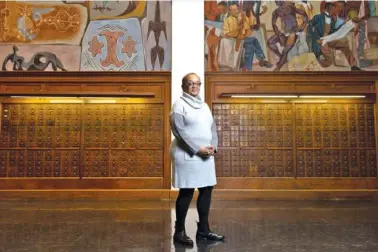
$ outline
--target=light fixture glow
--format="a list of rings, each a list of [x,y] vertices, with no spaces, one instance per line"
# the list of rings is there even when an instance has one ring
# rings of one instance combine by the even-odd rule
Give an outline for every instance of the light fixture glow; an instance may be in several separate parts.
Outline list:
[[[294,95],[231,95],[231,98],[298,98],[298,96]]]
[[[329,101],[325,100],[296,100],[292,102],[296,103],[326,103]]]
[[[107,103],[116,103],[116,100],[102,100],[98,99],[100,100],[88,100],[84,102],[89,103],[100,103],[98,104]]]
[[[259,102],[266,103],[287,103],[290,101],[284,100],[262,100]]]
[[[302,95],[298,97],[301,98],[329,98],[333,99],[337,98],[341,99],[346,98],[366,98],[366,96],[364,95]]]
[[[73,99],[69,100],[68,99],[66,100],[51,100],[48,102],[53,103],[83,103],[83,101],[81,100],[71,100]]]
[[[20,98],[35,99],[57,99],[55,98],[64,99],[68,99],[79,98],[77,97],[64,97],[58,96],[54,97],[40,96],[10,96],[10,98],[14,98],[16,99]]]

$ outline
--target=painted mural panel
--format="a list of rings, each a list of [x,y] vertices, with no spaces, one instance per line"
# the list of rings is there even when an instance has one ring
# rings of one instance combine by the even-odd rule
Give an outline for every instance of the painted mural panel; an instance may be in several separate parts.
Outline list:
[[[205,70],[210,71],[360,71],[378,71],[378,32],[377,1],[329,1],[271,0],[269,1],[205,1]]]
[[[81,68],[82,71],[130,71],[145,70],[144,51],[141,34],[141,27],[138,19],[134,18],[123,20],[91,21],[84,36],[82,45]]]
[[[143,40],[145,47],[145,54],[146,70],[167,70],[171,69],[171,45],[170,41],[172,40],[171,17],[172,10],[171,3],[166,1],[158,2],[151,2],[151,1],[147,3],[147,16],[142,22],[142,32]]]
[[[19,70],[50,71],[78,71],[80,67],[80,56],[81,48],[80,46],[64,45],[28,45],[23,44],[19,45],[0,45],[0,59],[4,59],[2,65],[2,70],[5,71]]]
[[[143,71],[147,70],[166,71],[171,70],[171,52],[172,30],[171,1],[65,1],[23,1],[0,1],[0,63],[3,71],[26,71],[30,70],[39,71]]]
[[[72,4],[68,5],[61,2],[47,2],[1,1],[0,4],[0,43],[21,43],[44,44],[64,44],[79,45],[87,23],[87,10],[84,6]]]

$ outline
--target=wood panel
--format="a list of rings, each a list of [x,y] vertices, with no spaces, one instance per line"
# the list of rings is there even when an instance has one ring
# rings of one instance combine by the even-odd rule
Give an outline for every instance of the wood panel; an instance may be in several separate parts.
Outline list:
[[[14,200],[25,199],[53,200],[90,199],[118,200],[143,201],[176,201],[179,191],[166,189],[121,189],[117,190],[95,189],[69,189],[27,190],[23,189],[21,190],[0,190],[0,199]],[[374,189],[345,189],[347,190],[334,189],[300,190],[292,189],[266,190],[268,189],[258,190],[222,189],[215,189],[212,198],[214,200],[224,200],[233,201],[238,200],[242,201],[249,200],[334,200],[346,199],[361,200],[378,200],[378,190]],[[198,194],[196,191],[192,200],[196,200]],[[167,204],[174,204],[174,202],[167,202]]]
[[[153,189],[170,188],[170,162],[169,157],[170,131],[168,123],[170,105],[170,73],[116,73],[112,76],[107,73],[69,73],[65,75],[54,73],[35,73],[31,72],[18,75],[6,72],[0,82],[1,96],[0,165],[1,189],[77,189],[94,188],[103,189],[144,188]],[[113,99],[111,104],[97,100],[92,104],[90,98],[108,96]],[[63,97],[79,96],[78,103],[68,100],[66,104]],[[19,97],[10,98],[11,95],[28,96],[27,99]]]
[[[246,189],[264,190],[291,189],[295,190],[368,189],[377,190],[377,161],[375,103],[377,73],[348,73],[341,78],[341,73],[252,73],[206,73],[206,101],[212,110],[217,125],[219,141],[219,152],[216,157],[216,166],[219,185],[216,187],[225,190],[229,189],[248,190]],[[301,103],[291,100],[276,101],[262,98],[231,98],[231,95],[247,95],[272,95],[277,94],[310,95],[366,95],[365,99],[340,99],[316,103]]]
[[[94,189],[47,189],[29,190],[25,189],[19,190],[0,190],[0,199],[14,200],[25,199],[53,200],[54,201],[58,200],[87,199],[119,200],[143,201],[170,200],[170,189],[121,189],[117,190],[113,189],[100,189],[96,188]]]

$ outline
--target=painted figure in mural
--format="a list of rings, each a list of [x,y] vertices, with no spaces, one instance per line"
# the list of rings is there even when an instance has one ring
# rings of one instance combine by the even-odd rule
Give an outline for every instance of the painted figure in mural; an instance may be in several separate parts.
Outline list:
[[[60,69],[63,71],[67,71],[61,62],[55,54],[48,52],[39,52],[33,55],[33,56],[29,62],[24,62],[24,57],[17,55],[18,50],[17,46],[13,46],[13,53],[8,55],[4,60],[2,66],[2,71],[7,71],[6,66],[9,61],[13,63],[13,71],[33,70],[44,71],[50,64],[54,71]]]
[[[276,5],[279,7],[272,13],[272,21],[273,29],[275,34],[269,38],[268,43],[270,49],[280,58],[274,71],[279,71],[281,68],[287,61],[289,51],[292,49],[296,42],[298,37],[298,33],[303,32],[308,22],[308,18],[306,13],[304,10],[296,8],[295,4],[290,1],[276,0]],[[301,27],[298,26],[296,14],[303,15],[303,22]],[[280,18],[283,25],[283,31],[280,30],[277,25],[277,19]],[[283,47],[282,54],[279,50],[277,43]]]
[[[217,6],[217,2],[215,1],[205,1],[204,4],[204,10],[205,20],[208,20],[215,21],[217,16],[219,13],[218,7]]]
[[[229,14],[227,4],[225,1],[222,1],[217,4],[217,5],[219,12],[219,13],[216,17],[215,21],[220,22],[222,22],[223,23],[226,18],[227,18]]]
[[[336,2],[335,3],[335,14],[333,17],[335,20],[335,29],[339,29],[347,20],[347,18],[345,14],[345,1],[338,1]],[[324,9],[323,13],[325,11]]]
[[[312,4],[308,1],[301,1],[295,3],[296,8],[299,9],[303,10],[306,14],[307,16],[307,20],[311,20],[313,18],[314,14],[314,10]],[[303,27],[302,26],[306,20],[304,16],[298,13],[296,15],[297,23],[299,27]],[[308,22],[304,29],[304,32],[307,32]]]
[[[250,19],[252,24],[251,27],[252,30],[259,30],[260,28],[261,23],[260,20],[260,16],[261,16],[267,12],[268,8],[264,2],[262,1],[245,1],[247,2],[243,2],[243,8],[246,13],[247,17]]]
[[[367,67],[372,65],[374,63],[370,60],[366,59],[364,53],[364,49],[369,48],[369,41],[367,35],[367,25],[368,25],[367,21],[370,16],[369,4],[364,1],[347,1],[345,5],[345,13],[348,19],[350,19],[356,22],[356,26],[354,34],[357,46],[357,54],[358,58],[357,59],[359,64],[361,68]]]
[[[322,46],[322,42],[323,42],[320,38],[331,34],[337,31],[336,26],[336,18],[334,18],[338,13],[334,2],[325,2],[325,12],[314,16],[309,25],[308,34],[312,40],[312,49],[315,55],[322,67],[327,67],[331,66],[334,62],[334,50],[338,50],[342,51],[347,59],[352,70],[362,70],[356,66],[352,51],[349,47],[349,44],[346,38],[340,39],[333,41],[329,42]]]
[[[4,60],[2,66],[2,70],[4,71],[8,70],[6,68],[6,66],[9,61],[13,63],[13,70],[15,71],[19,70],[23,70],[22,67],[22,63],[24,62],[24,58],[21,56],[19,56],[17,55],[18,49],[16,46],[13,46],[13,53],[8,55]]]
[[[223,26],[223,32],[225,37],[232,38],[236,38],[236,44],[235,49],[237,52],[240,48],[241,41],[243,40],[244,56],[244,71],[252,70],[252,66],[254,55],[256,55],[260,66],[269,68],[273,66],[265,60],[265,56],[263,51],[259,42],[255,37],[251,37],[252,33],[250,22],[244,11],[240,12],[238,7],[235,3],[229,6],[230,16],[225,19]]]
[[[211,28],[210,32],[208,34],[206,42],[208,47],[208,54],[207,69],[213,71],[219,71],[219,67],[218,63],[217,52],[216,52],[220,41],[220,37],[216,35],[216,30],[215,28]]]
[[[163,32],[165,36],[166,41],[167,39],[166,22],[161,20],[160,13],[160,5],[158,0],[156,3],[155,15],[155,19],[154,21],[150,21],[148,26],[148,30],[147,39],[151,31],[154,33],[155,40],[156,44],[156,46],[151,49],[151,61],[153,69],[154,71],[155,64],[157,57],[159,60],[160,67],[161,69],[164,61],[164,49],[160,46],[159,45],[159,40],[161,32]]]

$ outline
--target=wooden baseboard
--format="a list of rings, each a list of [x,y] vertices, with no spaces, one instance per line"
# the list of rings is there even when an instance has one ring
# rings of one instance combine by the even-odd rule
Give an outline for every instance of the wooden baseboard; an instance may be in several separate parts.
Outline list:
[[[224,190],[220,189],[214,191],[213,198],[215,200],[347,200],[351,199],[356,200],[378,200],[378,189],[339,190],[273,190]]]
[[[178,195],[178,190],[168,190],[160,189],[158,190],[0,190],[0,200],[5,199],[9,200],[26,199],[60,200],[81,199],[121,200],[140,201],[175,201]],[[227,189],[215,189],[213,195],[213,200],[301,200],[378,200],[378,189],[341,190],[249,190]],[[196,200],[198,193],[196,190],[193,200]]]
[[[114,190],[82,189],[84,190],[0,190],[0,199],[32,199],[55,200],[85,199],[117,200],[130,200],[145,201],[166,200],[170,200],[170,190],[159,189],[145,190],[136,189]]]
[[[328,191],[337,190],[355,190],[378,189],[378,179],[374,177],[360,178],[345,178],[337,177],[327,178],[323,177],[305,178],[286,178],[270,178],[266,177],[262,178],[252,177],[218,177],[216,188],[218,189],[227,190],[231,188],[238,190],[274,190],[279,191],[284,190],[288,191],[293,190],[330,190]]]
[[[80,178],[69,178],[0,178],[0,190],[37,190],[62,191],[67,190],[86,191],[86,189],[101,191],[102,190],[158,190],[163,187],[163,178],[159,177],[154,177],[142,178],[138,177],[132,178],[133,177],[121,178],[85,178],[81,179]]]

